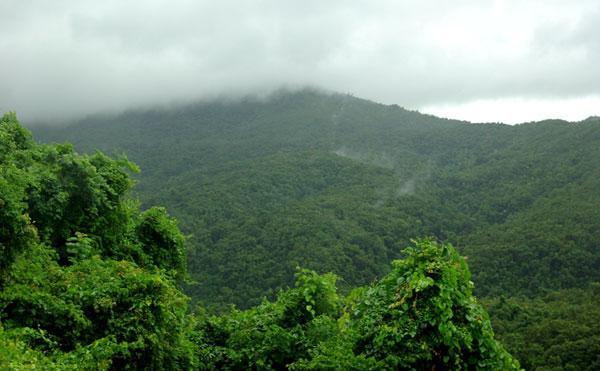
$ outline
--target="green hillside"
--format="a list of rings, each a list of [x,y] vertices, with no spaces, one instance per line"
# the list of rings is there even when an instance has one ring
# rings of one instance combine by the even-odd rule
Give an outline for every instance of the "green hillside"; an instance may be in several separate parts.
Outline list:
[[[519,369],[519,364],[494,337],[489,317],[472,293],[473,285],[467,263],[452,246],[427,239],[414,240],[404,251],[404,259],[392,261],[390,273],[368,287],[357,288],[348,296],[339,295],[336,285],[338,277],[332,273],[320,275],[310,269],[296,269],[294,287],[277,292],[277,298],[244,311],[233,308],[216,316],[200,306],[191,311],[177,283],[187,278],[185,240],[174,219],[168,216],[164,208],[154,207],[142,212],[128,192],[132,184],[129,173],[138,169],[125,159],[115,160],[100,153],[80,155],[69,145],[42,145],[35,142],[28,131],[21,127],[13,112],[0,118],[0,370],[211,370],[218,369],[297,370],[350,369],[361,370],[400,369]]]
[[[36,136],[46,142],[72,142],[79,151],[92,152],[98,149],[113,154],[125,154],[142,169],[135,192],[144,206],[163,204],[177,217],[190,245],[188,268],[194,283],[184,288],[193,300],[218,311],[232,303],[243,309],[259,304],[264,296],[273,300],[278,288],[292,286],[297,266],[339,274],[342,294],[388,274],[390,260],[404,257],[402,250],[413,237],[427,236],[454,244],[468,259],[477,295],[494,300],[500,296],[513,297],[520,303],[547,299],[555,289],[562,297],[573,291],[591,298],[590,284],[600,281],[600,120],[592,118],[576,123],[555,120],[511,126],[499,124],[474,124],[442,119],[341,94],[328,94],[308,89],[294,92],[281,91],[266,99],[225,100],[150,110],[135,110],[112,116],[93,116],[62,128],[33,127]],[[522,350],[523,342],[507,341],[509,350],[526,358],[523,363],[531,367],[567,367],[574,364],[563,348],[551,362]],[[536,317],[542,327],[555,328],[553,317],[542,313]],[[594,343],[589,337],[573,332],[570,337],[581,344]],[[501,327],[521,331],[520,327],[504,323]]]
[[[248,99],[240,101],[204,103],[154,111],[131,111],[117,116],[89,118],[65,129],[35,130],[45,141],[71,141],[83,152],[99,149],[113,153],[124,153],[143,169],[136,192],[145,204],[164,204],[176,215],[191,238],[190,272],[200,284],[189,289],[193,296],[207,303],[235,303],[240,306],[250,306],[274,288],[291,284],[294,267],[303,261],[308,268],[339,273],[350,286],[366,283],[385,272],[388,260],[397,257],[410,238],[427,235],[455,243],[469,257],[480,295],[507,293],[537,294],[546,289],[580,287],[600,278],[598,207],[600,179],[600,122],[592,120],[576,123],[550,121],[514,126],[495,124],[477,125],[442,119],[347,96],[306,90],[298,92],[279,92],[268,100]]]

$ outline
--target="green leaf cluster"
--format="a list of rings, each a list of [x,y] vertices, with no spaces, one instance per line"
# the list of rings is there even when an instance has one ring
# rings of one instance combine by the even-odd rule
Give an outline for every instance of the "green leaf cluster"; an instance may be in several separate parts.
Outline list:
[[[154,208],[141,212],[135,202],[129,200],[127,194],[132,184],[128,172],[137,169],[125,159],[114,160],[100,153],[89,156],[76,154],[70,145],[41,145],[34,142],[29,132],[21,127],[13,113],[2,116],[0,125],[0,368],[5,369],[189,369],[195,362],[189,334],[188,298],[178,289],[176,280],[186,277],[184,239],[175,222],[162,208]]]
[[[551,370],[595,370],[600,368],[600,283],[592,283],[587,287],[552,291],[539,298],[515,297],[510,298],[504,297],[486,299],[483,304],[489,311],[498,338],[514,356],[519,358],[526,369]]]
[[[326,370],[409,369],[420,370],[443,369],[479,369],[496,370],[520,369],[519,363],[496,341],[487,314],[472,295],[472,284],[467,266],[451,245],[439,244],[429,240],[419,240],[406,250],[406,257],[393,263],[392,271],[379,281],[368,287],[355,290],[353,294],[345,298],[338,296],[335,287],[336,277],[330,274],[320,276],[309,270],[300,270],[297,275],[296,287],[279,293],[276,302],[266,301],[254,308],[244,311],[233,309],[219,316],[201,316],[196,326],[196,342],[200,351],[200,363],[208,368],[227,369],[283,369]]]

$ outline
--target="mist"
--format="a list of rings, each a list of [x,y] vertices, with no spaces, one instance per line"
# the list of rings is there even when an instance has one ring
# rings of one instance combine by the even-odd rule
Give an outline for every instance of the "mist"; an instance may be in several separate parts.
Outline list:
[[[596,1],[456,1],[451,4],[432,1],[375,1],[310,1],[294,2],[270,1],[169,1],[123,2],[55,1],[8,1],[0,2],[0,12],[5,15],[0,30],[0,111],[15,110],[24,122],[56,123],[97,112],[115,112],[132,107],[250,94],[265,94],[281,87],[316,86],[377,101],[461,119],[520,122],[549,116],[579,120],[600,111],[600,4]],[[576,108],[560,110],[564,101]]]

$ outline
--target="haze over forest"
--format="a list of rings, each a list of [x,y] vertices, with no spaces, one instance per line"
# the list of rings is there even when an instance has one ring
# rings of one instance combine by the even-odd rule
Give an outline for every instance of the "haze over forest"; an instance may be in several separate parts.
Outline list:
[[[143,3],[115,1],[62,1],[58,2],[5,0],[0,3],[0,13],[8,15],[0,25],[0,111],[16,110],[24,122],[59,122],[92,113],[174,102],[187,102],[218,96],[236,96],[254,93],[262,94],[282,86],[315,86],[441,116],[478,122],[503,122],[514,123],[554,118],[577,121],[598,113],[600,97],[600,4],[594,0],[563,1],[465,0],[441,3],[437,1],[257,1],[147,1]]]

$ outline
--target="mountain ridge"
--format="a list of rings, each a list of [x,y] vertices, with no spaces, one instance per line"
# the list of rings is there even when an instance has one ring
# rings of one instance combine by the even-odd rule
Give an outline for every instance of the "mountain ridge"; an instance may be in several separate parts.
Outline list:
[[[125,153],[142,168],[137,193],[145,204],[164,203],[181,221],[185,231],[194,235],[202,253],[191,261],[211,261],[190,268],[201,283],[214,282],[214,290],[255,293],[234,298],[232,294],[219,294],[217,302],[233,301],[243,306],[253,303],[262,295],[291,282],[294,267],[290,265],[282,272],[270,270],[254,278],[233,275],[237,270],[231,256],[255,249],[264,261],[272,261],[269,252],[279,251],[281,261],[302,261],[309,252],[294,243],[294,238],[320,252],[309,260],[317,270],[334,270],[348,280],[350,285],[363,284],[385,272],[372,267],[367,275],[358,268],[363,260],[383,262],[399,256],[399,248],[415,236],[428,235],[453,242],[471,256],[475,280],[483,293],[494,292],[499,267],[478,258],[483,243],[494,243],[489,238],[465,236],[465,232],[502,225],[535,206],[534,200],[548,198],[574,180],[588,178],[596,172],[594,164],[600,155],[594,144],[600,142],[600,127],[593,121],[584,121],[575,126],[558,119],[513,126],[502,124],[475,124],[438,118],[390,105],[384,105],[342,94],[323,94],[313,90],[280,93],[271,99],[194,104],[173,110],[132,111],[108,120],[90,118],[81,124],[61,129],[34,129],[45,141],[68,140],[83,152],[98,149],[114,154]],[[312,231],[322,235],[318,238],[304,235],[283,237],[279,226],[273,231],[285,248],[280,250],[272,238],[251,231],[278,225],[277,219],[266,217],[261,209],[270,203],[289,213],[277,214],[282,221],[289,217],[311,219]],[[505,279],[520,292],[535,293],[544,288]],[[349,259],[352,270],[336,259],[325,259],[335,247],[343,249],[335,253]],[[316,226],[316,219],[329,226],[341,223],[344,227],[333,234]],[[379,213],[402,222],[403,228],[386,226]],[[254,290],[240,283],[267,282],[268,291]],[[348,204],[369,216],[349,218]],[[356,255],[357,251],[369,251],[369,243],[379,247],[366,255]],[[218,260],[209,254],[215,249],[225,254]],[[322,179],[328,192],[321,194],[317,185]],[[210,297],[212,290],[200,289],[200,297]],[[599,278],[589,269],[581,284],[591,277]],[[335,205],[333,215],[323,204]],[[562,177],[556,177],[556,166],[561,166]],[[368,242],[352,243],[360,235]],[[308,197],[297,199],[294,192],[304,193]],[[548,288],[564,288],[555,282]],[[510,245],[493,251],[511,250]],[[343,177],[330,177],[340,171]],[[260,270],[251,266],[244,271]],[[370,226],[369,219],[379,221]],[[301,185],[303,177],[310,181]],[[222,237],[219,230],[227,231]]]
[[[498,335],[525,368],[594,368],[600,361],[588,352],[597,346],[597,289],[600,278],[600,167],[600,122],[592,119],[575,123],[553,120],[512,126],[501,124],[475,124],[438,118],[342,95],[325,95],[307,91],[284,95],[280,101],[202,103],[183,111],[137,112],[106,118],[89,119],[85,126],[33,129],[45,141],[73,141],[77,150],[91,153],[98,149],[117,155],[125,153],[142,168],[133,194],[141,199],[143,209],[154,204],[165,204],[188,236],[190,276],[198,283],[184,288],[193,300],[213,312],[226,311],[229,303],[245,309],[277,296],[278,291],[292,286],[297,265],[321,272],[335,272],[340,278],[338,287],[343,295],[356,287],[374,282],[389,273],[389,261],[404,257],[403,248],[410,245],[412,238],[426,236],[455,245],[461,255],[467,256],[477,296],[482,297]]]

